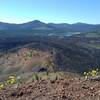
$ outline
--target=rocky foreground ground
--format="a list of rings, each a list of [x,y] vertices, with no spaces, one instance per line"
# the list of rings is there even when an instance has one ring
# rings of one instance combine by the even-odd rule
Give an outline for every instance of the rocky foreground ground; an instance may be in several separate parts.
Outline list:
[[[53,79],[55,80],[45,79],[32,82],[23,83],[21,84],[17,87],[15,87],[15,85],[8,86],[6,87],[2,90],[0,90],[0,100],[100,100],[100,82],[98,81],[93,81],[77,78],[74,78],[70,79]]]

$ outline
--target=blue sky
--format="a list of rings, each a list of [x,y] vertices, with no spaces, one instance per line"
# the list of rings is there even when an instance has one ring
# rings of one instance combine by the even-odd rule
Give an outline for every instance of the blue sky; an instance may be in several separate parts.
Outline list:
[[[48,22],[61,23],[71,23],[82,22],[87,23],[100,24],[100,0],[0,0],[0,21],[4,22],[17,23],[21,23],[35,20],[39,20],[48,23]]]

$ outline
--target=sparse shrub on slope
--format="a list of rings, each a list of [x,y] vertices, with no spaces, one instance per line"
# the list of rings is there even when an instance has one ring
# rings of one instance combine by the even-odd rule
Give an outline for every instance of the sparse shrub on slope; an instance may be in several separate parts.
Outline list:
[[[66,73],[62,72],[50,72],[46,71],[48,72],[41,72],[33,73],[32,80],[33,81],[44,79],[48,79],[52,80],[63,79],[61,78],[67,79],[68,77],[68,75]]]

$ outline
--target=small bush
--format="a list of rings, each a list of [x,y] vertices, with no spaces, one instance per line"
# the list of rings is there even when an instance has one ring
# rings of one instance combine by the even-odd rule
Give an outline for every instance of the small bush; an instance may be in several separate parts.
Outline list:
[[[4,88],[5,86],[10,85],[17,84],[18,82],[18,85],[20,81],[19,77],[17,78],[18,77],[11,75],[13,76],[9,76],[7,80],[4,82],[0,83],[0,90]]]
[[[4,88],[4,83],[0,83],[0,90]]]
[[[39,78],[38,74],[34,73],[32,79],[32,81],[39,80]]]
[[[94,77],[98,76],[100,71],[99,71],[98,67],[97,69],[94,69],[90,71],[86,72],[83,73],[85,77],[86,78],[90,77]]]

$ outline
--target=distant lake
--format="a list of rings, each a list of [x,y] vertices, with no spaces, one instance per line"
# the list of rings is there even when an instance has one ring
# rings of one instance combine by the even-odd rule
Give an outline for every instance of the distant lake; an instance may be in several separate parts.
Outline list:
[[[62,36],[60,37],[66,36],[70,36],[82,33],[80,32],[68,32],[66,33],[57,33],[59,34],[55,33],[57,34],[53,33],[49,33],[48,36]]]

